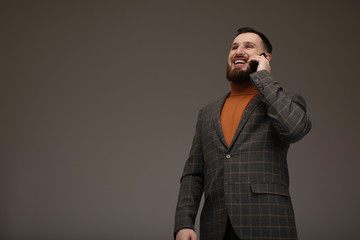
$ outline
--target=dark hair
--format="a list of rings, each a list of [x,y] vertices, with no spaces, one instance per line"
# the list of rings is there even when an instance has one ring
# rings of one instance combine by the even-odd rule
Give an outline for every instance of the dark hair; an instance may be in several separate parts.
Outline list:
[[[243,33],[254,33],[258,35],[262,40],[268,53],[272,54],[272,46],[270,42],[266,36],[262,33],[252,28],[248,27],[238,28],[237,32],[236,36],[237,36]]]

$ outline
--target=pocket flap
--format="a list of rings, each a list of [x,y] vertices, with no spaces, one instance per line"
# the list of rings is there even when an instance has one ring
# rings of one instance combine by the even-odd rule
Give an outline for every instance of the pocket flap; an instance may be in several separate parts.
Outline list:
[[[289,196],[289,189],[287,185],[277,184],[258,183],[254,183],[252,184],[251,185],[251,189],[253,193],[276,194],[279,195]]]

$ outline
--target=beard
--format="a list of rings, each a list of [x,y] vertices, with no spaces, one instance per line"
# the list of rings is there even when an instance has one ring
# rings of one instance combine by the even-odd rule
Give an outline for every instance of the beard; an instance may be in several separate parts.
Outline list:
[[[250,81],[250,74],[254,72],[252,70],[249,66],[246,70],[236,69],[231,69],[231,68],[228,64],[227,66],[226,73],[226,77],[228,80],[229,81],[235,84],[237,84],[244,83]]]

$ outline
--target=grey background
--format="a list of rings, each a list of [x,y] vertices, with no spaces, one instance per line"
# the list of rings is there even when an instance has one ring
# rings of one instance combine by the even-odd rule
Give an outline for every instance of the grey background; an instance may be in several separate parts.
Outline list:
[[[290,171],[292,195],[300,239],[360,239],[359,227],[360,203],[359,188],[359,99],[359,4],[355,1],[109,1],[0,1],[0,108],[1,112],[0,149],[0,239],[171,239],[180,177],[191,145],[198,110],[226,93],[230,87],[224,77],[227,55],[237,27],[251,26],[265,33],[274,45],[272,64],[273,74],[286,91],[300,93],[307,100],[309,113],[313,122],[313,129],[303,140],[291,147],[288,160]]]

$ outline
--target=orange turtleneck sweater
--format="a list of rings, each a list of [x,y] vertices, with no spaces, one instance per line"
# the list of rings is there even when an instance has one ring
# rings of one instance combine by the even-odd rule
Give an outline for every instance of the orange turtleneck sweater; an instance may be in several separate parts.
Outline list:
[[[231,83],[231,91],[230,95],[226,100],[222,109],[220,118],[223,134],[229,147],[231,143],[236,131],[243,113],[245,109],[252,99],[259,93],[255,87],[251,82],[246,82],[248,83],[236,84]]]

